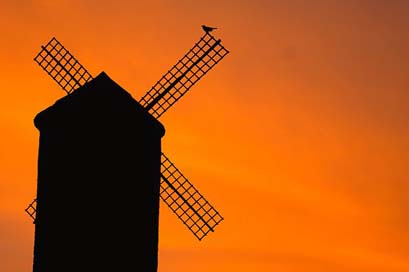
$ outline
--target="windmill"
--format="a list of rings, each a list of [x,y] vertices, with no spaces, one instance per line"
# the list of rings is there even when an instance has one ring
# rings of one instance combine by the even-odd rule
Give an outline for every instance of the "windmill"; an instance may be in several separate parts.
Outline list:
[[[207,31],[195,44],[173,67],[159,79],[145,95],[134,106],[140,107],[149,118],[157,120],[184,95],[189,91],[192,86],[196,83],[221,60],[230,52],[220,43],[222,42]],[[209,232],[213,232],[215,228],[224,219],[221,215],[204,197],[164,153],[160,150],[160,185],[159,194],[160,198],[200,242]],[[66,93],[68,98],[74,97],[78,92],[97,87],[102,89],[111,82],[104,72],[94,78],[79,62],[54,36],[41,50],[34,59],[37,64],[51,76]],[[39,189],[37,189],[37,196],[25,210],[33,219],[37,229],[40,212],[39,203],[41,203]],[[41,247],[41,242],[35,242],[35,250]],[[113,88],[121,89],[118,85],[112,84]],[[34,271],[41,269],[34,264]],[[158,137],[160,138],[164,133],[164,129]],[[40,156],[39,160],[45,161]],[[44,140],[40,140],[40,146]],[[157,210],[154,216],[158,216]],[[157,246],[157,237],[155,242]]]

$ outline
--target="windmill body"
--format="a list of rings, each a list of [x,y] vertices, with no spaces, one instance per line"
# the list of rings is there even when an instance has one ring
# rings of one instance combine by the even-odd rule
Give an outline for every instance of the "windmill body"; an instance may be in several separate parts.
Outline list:
[[[157,266],[161,144],[161,138],[164,134],[164,127],[154,118],[128,93],[108,77],[104,72],[95,78],[37,115],[34,122],[40,133],[37,194],[37,211],[35,225],[34,272],[77,271],[156,271]]]

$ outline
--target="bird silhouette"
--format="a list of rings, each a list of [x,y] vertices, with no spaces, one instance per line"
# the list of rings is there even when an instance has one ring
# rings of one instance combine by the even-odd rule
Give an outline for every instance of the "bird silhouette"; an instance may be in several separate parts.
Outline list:
[[[216,29],[217,29],[217,28],[204,25],[202,25],[202,29],[207,33],[208,33]]]

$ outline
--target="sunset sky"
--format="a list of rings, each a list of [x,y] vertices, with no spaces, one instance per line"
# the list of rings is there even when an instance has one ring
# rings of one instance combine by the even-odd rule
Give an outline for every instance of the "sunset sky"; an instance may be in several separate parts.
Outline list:
[[[231,52],[160,119],[167,131],[162,141],[163,150],[198,189],[226,219],[200,243],[166,206],[161,203],[159,239],[159,272],[275,271],[280,272],[409,272],[409,0],[304,0],[180,1],[0,0],[0,94],[0,272],[32,272],[34,225],[24,210],[36,195],[37,163],[39,133],[33,122],[35,115],[66,94],[33,60],[40,48],[54,36],[95,76],[104,71],[137,100],[202,36],[201,24],[218,27],[214,35]]]

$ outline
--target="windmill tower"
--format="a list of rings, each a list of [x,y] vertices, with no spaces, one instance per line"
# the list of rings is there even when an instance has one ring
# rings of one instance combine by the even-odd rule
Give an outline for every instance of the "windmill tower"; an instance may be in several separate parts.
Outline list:
[[[25,211],[33,218],[35,225],[33,272],[126,270],[143,271],[157,271],[159,206],[160,198],[200,241],[224,219],[161,150],[161,139],[166,131],[158,119],[229,52],[208,30],[198,41],[138,102],[103,71],[94,78],[60,42],[53,38],[46,44],[34,59],[61,87],[68,94],[35,116],[34,122],[40,133],[38,165],[37,196]]]

